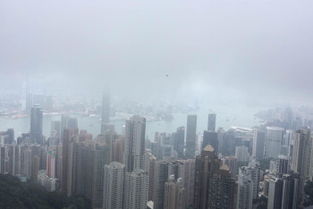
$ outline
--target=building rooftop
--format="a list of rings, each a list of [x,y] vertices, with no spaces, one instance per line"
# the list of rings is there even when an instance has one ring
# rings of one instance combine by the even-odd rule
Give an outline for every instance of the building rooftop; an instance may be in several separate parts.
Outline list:
[[[203,150],[203,151],[210,152],[214,152],[214,150],[213,146],[209,145],[207,145]]]

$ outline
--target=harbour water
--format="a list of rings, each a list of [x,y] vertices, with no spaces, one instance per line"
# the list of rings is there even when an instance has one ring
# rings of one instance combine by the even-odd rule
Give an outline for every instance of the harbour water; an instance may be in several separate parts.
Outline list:
[[[259,110],[245,107],[239,108],[235,108],[231,107],[227,108],[223,107],[220,108],[215,108],[215,112],[217,115],[217,127],[221,127],[227,129],[233,126],[246,127],[251,127],[256,125],[260,122],[253,115]],[[187,114],[177,113],[173,115],[173,120],[169,121],[147,121],[146,135],[149,139],[153,139],[155,132],[166,132],[170,133],[175,131],[177,127],[186,126],[186,120]],[[9,128],[14,128],[15,132],[15,137],[19,136],[23,133],[29,132],[30,126],[30,118],[28,117],[22,118],[0,117],[0,131],[3,131]],[[71,115],[78,119],[78,125],[80,129],[86,130],[94,136],[98,135],[100,131],[100,122],[99,117],[91,117],[79,115]],[[207,123],[207,116],[209,112],[203,109],[189,114],[197,114],[198,118],[197,125],[197,130],[199,133],[206,129]],[[60,120],[61,116],[57,116],[45,115],[43,119],[43,133],[46,137],[50,135],[51,123],[53,121]],[[116,133],[123,133],[123,127],[125,123],[125,120],[116,120],[111,122],[115,127]]]

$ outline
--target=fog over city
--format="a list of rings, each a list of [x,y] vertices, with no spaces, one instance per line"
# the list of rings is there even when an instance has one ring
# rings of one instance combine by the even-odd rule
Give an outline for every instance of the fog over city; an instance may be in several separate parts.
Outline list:
[[[307,0],[23,0],[0,0],[0,209],[312,209],[313,202],[313,0]]]
[[[189,1],[185,0],[131,1],[76,0],[72,1],[55,0],[51,1],[31,0],[27,1],[9,0],[1,0],[0,5],[0,55],[1,89],[9,91],[20,90],[27,80],[35,89],[44,92],[63,91],[78,92],[85,95],[98,95],[108,85],[112,94],[137,99],[141,101],[164,99],[172,102],[194,99],[225,104],[238,103],[243,105],[300,104],[312,102],[313,84],[312,80],[313,30],[312,1],[255,0]]]

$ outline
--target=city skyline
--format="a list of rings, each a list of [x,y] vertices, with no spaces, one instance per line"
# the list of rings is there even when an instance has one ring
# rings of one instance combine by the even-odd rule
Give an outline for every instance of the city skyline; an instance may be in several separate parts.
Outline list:
[[[84,0],[67,1],[17,0],[0,0],[0,209],[226,209],[309,209],[313,207],[313,76],[313,0],[161,0],[153,1],[131,0],[120,1]]]

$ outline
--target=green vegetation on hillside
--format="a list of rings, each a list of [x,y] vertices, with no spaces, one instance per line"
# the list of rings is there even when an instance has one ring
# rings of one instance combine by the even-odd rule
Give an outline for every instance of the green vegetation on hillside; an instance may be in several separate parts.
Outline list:
[[[62,193],[52,192],[48,192],[42,187],[38,185],[31,183],[24,183],[20,182],[18,178],[8,175],[0,175],[0,208],[3,209],[91,209],[91,205],[90,201],[85,198],[80,196],[76,197],[68,197]]]

